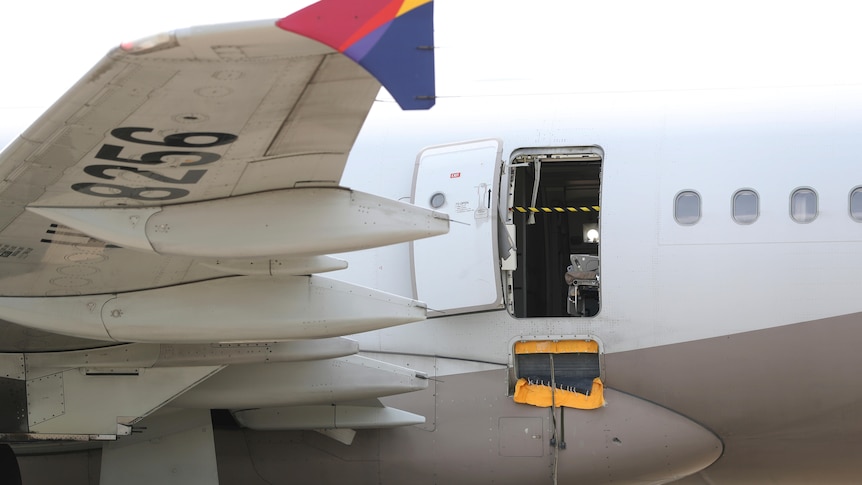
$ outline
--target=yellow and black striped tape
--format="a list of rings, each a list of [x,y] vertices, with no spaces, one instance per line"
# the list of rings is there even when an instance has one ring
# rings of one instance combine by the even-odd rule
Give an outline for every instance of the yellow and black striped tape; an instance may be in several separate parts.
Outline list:
[[[554,213],[577,212],[600,212],[600,206],[581,206],[579,207],[514,207],[510,210],[525,213]]]

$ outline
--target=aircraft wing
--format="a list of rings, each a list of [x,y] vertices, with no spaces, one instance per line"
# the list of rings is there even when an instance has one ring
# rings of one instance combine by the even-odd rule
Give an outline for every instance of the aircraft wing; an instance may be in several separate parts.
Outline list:
[[[339,186],[349,151],[383,82],[403,109],[425,109],[434,104],[431,1],[352,2],[340,0],[319,3],[281,20],[192,28],[122,44],[111,52],[0,155],[0,315],[5,351],[93,346],[96,342],[47,340],[41,331],[100,341],[192,342],[324,337],[368,330],[374,317],[388,325],[424,318],[424,306],[401,300],[396,310],[386,306],[384,297],[370,290],[360,295],[338,283],[308,275],[345,267],[327,254],[401,242],[445,232],[449,223],[441,215]],[[275,315],[294,314],[297,322],[336,320],[345,324],[318,331],[273,332]],[[366,306],[368,321],[362,323],[350,316],[319,313],[344,293]],[[249,316],[245,306],[268,298],[282,302]],[[269,322],[237,326],[237,318]],[[16,333],[8,322],[34,329]],[[199,325],[190,335],[182,325]]]

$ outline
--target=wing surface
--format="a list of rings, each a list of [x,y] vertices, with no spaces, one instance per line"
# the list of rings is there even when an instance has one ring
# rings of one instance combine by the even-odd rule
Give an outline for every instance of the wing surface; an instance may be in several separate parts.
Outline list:
[[[338,186],[350,149],[381,86],[378,75],[403,107],[426,108],[433,104],[433,56],[424,48],[430,45],[430,2],[401,0],[384,2],[356,14],[346,10],[352,2],[323,2],[317,7],[362,21],[378,29],[352,29],[352,52],[326,45],[327,35],[303,13],[280,20],[191,28],[127,43],[112,51],[0,155],[0,297],[41,297],[110,294],[166,287],[238,274],[307,274],[344,267],[341,263],[298,243],[243,252],[243,227],[230,225],[259,212],[261,227],[285,212],[284,201],[316,203],[327,217],[344,213],[359,195]],[[407,77],[388,74],[401,54],[386,63],[388,54],[411,51],[423,55]],[[187,234],[189,240],[174,241],[179,221],[190,228],[221,226],[223,233]],[[422,13],[428,26],[412,41],[403,35]],[[0,328],[5,343],[28,339],[8,325]],[[206,253],[201,248],[222,234],[239,236]],[[290,220],[285,232],[309,221],[301,217]],[[380,240],[368,236],[363,248],[380,244]],[[156,213],[162,222],[145,224]],[[393,42],[406,42],[413,46],[392,47]],[[261,236],[250,229],[248,240]],[[44,347],[64,347],[56,341]],[[343,248],[330,244],[332,252]]]

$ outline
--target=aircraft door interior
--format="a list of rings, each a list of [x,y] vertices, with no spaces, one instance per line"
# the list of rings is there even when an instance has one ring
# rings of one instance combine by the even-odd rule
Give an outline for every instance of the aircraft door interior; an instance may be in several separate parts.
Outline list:
[[[506,271],[507,307],[515,317],[543,317],[558,316],[591,317],[600,311],[600,200],[602,153],[599,147],[522,148],[513,152],[509,166],[509,211],[507,225],[514,228],[514,244],[516,251],[515,269]]]

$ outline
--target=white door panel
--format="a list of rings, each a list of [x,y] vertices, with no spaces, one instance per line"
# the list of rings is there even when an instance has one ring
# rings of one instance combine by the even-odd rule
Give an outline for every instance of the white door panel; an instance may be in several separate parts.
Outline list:
[[[415,205],[450,214],[450,233],[411,243],[415,297],[428,305],[429,316],[435,316],[434,311],[453,313],[500,307],[502,299],[496,233],[498,221],[496,206],[499,192],[499,171],[502,147],[501,140],[489,139],[427,148],[420,153],[416,163],[412,200]]]

